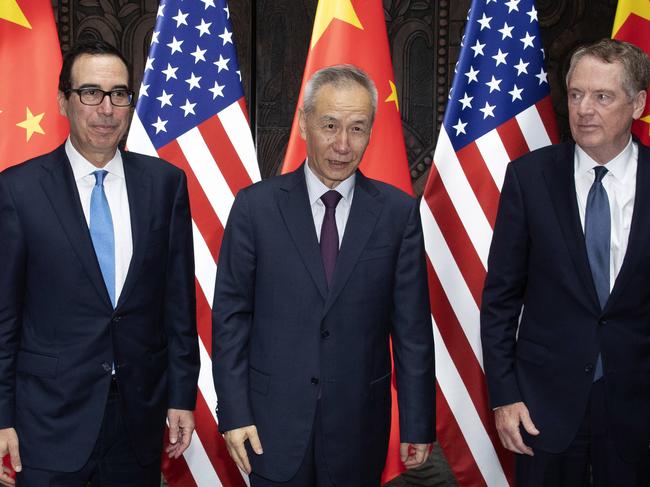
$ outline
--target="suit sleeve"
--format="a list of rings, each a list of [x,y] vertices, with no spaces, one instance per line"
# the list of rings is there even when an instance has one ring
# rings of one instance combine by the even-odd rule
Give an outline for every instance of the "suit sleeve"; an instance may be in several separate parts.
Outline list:
[[[256,258],[253,229],[246,192],[240,190],[231,210],[221,246],[213,306],[212,362],[213,366],[213,377],[218,400],[217,412],[220,432],[223,432],[255,423],[248,396],[248,344],[253,319]]]
[[[483,292],[481,311],[481,334],[484,364],[491,406],[496,407],[522,401],[518,386],[515,371],[516,334],[527,282],[529,239],[525,207],[521,188],[514,164],[510,164],[506,172],[488,260],[488,271]]]
[[[0,428],[14,427],[16,357],[19,345],[25,280],[26,252],[25,241],[16,209],[11,197],[5,178],[0,173],[0,354]]]
[[[165,302],[165,324],[168,342],[169,408],[194,410],[196,401],[198,376],[200,367],[196,321],[196,303],[194,279],[194,263],[192,229],[186,179],[185,174],[181,173],[175,195],[170,224],[170,237],[167,272],[167,282]]]
[[[394,307],[392,337],[394,363],[397,385],[400,422],[400,434],[402,442],[418,443],[432,443],[435,439],[435,379],[433,334],[429,304],[425,254],[418,202],[414,200],[402,238],[395,273],[395,284],[393,294]]]

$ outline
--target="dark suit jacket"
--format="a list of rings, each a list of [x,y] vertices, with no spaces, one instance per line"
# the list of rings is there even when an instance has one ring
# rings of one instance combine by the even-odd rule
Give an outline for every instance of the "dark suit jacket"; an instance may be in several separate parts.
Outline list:
[[[574,179],[574,143],[568,143],[537,150],[510,164],[506,174],[490,253],[481,314],[481,326],[485,367],[492,407],[524,400],[541,435],[525,439],[532,447],[551,452],[559,452],[567,448],[576,433],[585,413],[598,353],[602,352],[609,424],[625,457],[634,458],[647,449],[650,436],[650,223],[650,149],[639,144],[639,154],[634,209],[626,255],[605,309],[601,311],[591,273],[578,211]],[[517,325],[522,303],[524,307],[517,339]]]
[[[386,454],[389,431],[391,370],[389,334],[393,341],[402,441],[428,443],[434,439],[435,386],[432,335],[422,234],[417,202],[397,189],[357,174],[353,200],[330,291],[327,287],[305,181],[303,166],[298,171],[253,185],[238,193],[226,228],[219,261],[213,312],[213,369],[218,401],[218,418],[221,432],[255,423],[265,452],[261,455],[250,454],[254,472],[276,481],[287,481],[299,468],[311,433],[319,393],[328,468],[337,486],[378,485]]]
[[[0,173],[0,371],[0,427],[15,427],[19,438],[21,458],[26,466],[59,471],[76,471],[86,462],[98,436],[111,379],[111,363],[115,365],[128,431],[140,463],[149,463],[159,458],[167,408],[194,409],[199,362],[196,329],[192,237],[185,176],[182,172],[161,160],[129,152],[122,153],[132,225],[133,253],[126,281],[117,306],[113,310],[98,264],[67,155],[62,145],[54,151]]]

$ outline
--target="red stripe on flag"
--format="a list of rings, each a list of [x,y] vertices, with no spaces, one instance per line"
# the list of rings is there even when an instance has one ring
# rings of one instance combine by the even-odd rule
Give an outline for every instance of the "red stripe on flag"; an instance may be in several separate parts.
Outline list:
[[[436,166],[432,166],[430,171],[429,180],[425,193],[425,199],[433,215],[461,273],[477,305],[480,306],[482,290],[485,278],[485,270],[467,234],[455,208],[437,172]]]
[[[218,432],[216,423],[202,394],[198,394],[195,415],[197,433],[201,439],[203,446],[210,461],[223,485],[230,487],[247,487],[241,474],[229,455],[223,438]]]
[[[556,144],[560,142],[559,134],[556,117],[552,103],[551,96],[549,95],[542,99],[535,105],[546,130],[547,134],[548,134],[552,144]]]
[[[174,140],[159,149],[158,153],[160,157],[174,164],[185,172],[187,179],[192,218],[199,229],[216,263],[218,259],[218,250],[221,244],[224,228],[207,198],[199,181],[192,170],[178,143]]]
[[[247,107],[246,104],[245,97],[241,97],[238,101],[239,106],[243,113],[249,126],[250,126],[250,120]]]
[[[193,477],[185,459],[183,456],[176,459],[170,459],[164,451],[169,444],[169,430],[166,426],[164,436],[164,444],[161,465],[161,470],[165,479],[170,487],[198,487]]]
[[[473,142],[456,152],[458,159],[466,177],[483,211],[492,226],[495,219],[498,206],[499,189],[496,185],[475,142]]]
[[[248,173],[244,167],[239,156],[225,130],[218,116],[215,116],[200,124],[198,128],[203,137],[219,168],[233,194],[236,195],[239,189],[251,185],[252,182]]]
[[[509,157],[511,161],[531,151],[526,141],[523,133],[515,117],[508,119],[508,120],[496,129]],[[494,200],[498,200],[498,196]]]

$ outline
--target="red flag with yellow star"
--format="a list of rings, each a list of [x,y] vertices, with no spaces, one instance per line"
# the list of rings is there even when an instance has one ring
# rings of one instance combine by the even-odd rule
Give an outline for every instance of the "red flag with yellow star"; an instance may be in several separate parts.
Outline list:
[[[650,0],[619,0],[613,27],[612,38],[623,41],[626,41],[636,45],[650,55]],[[646,102],[646,106],[641,118],[633,123],[632,132],[646,145],[650,145],[650,102]]]
[[[63,142],[68,132],[67,119],[59,114],[57,99],[58,77],[62,62],[60,48],[50,0],[0,0],[0,65],[3,71],[0,81],[0,170],[38,155],[51,151]]]
[[[397,95],[387,35],[382,0],[319,0],[299,98],[297,106],[301,108],[305,83],[318,69],[337,64],[353,64],[364,70],[373,80],[378,91],[378,105],[369,145],[359,166],[364,175],[396,186],[409,194],[413,193],[403,135]],[[386,482],[401,473],[404,469],[399,456],[399,420],[395,385],[393,381],[390,444],[382,481]],[[306,159],[306,145],[300,135],[298,123],[299,118],[296,110],[282,171],[284,173],[294,170]]]
[[[367,176],[395,185],[409,194],[413,194],[404,142],[400,115],[383,9],[381,0],[319,0],[303,78],[303,82],[297,106],[302,106],[304,86],[313,73],[322,68],[337,64],[353,64],[364,70],[375,82],[378,92],[378,105],[370,142],[359,169]],[[282,172],[288,172],[296,168],[305,160],[306,150],[304,141],[300,136],[298,124],[298,113],[296,109]]]

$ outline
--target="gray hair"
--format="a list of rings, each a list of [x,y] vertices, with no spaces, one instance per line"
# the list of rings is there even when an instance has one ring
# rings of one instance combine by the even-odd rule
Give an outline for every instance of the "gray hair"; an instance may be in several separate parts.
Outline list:
[[[619,62],[623,67],[623,78],[622,87],[630,99],[641,91],[647,90],[650,83],[650,60],[645,52],[638,47],[630,43],[608,38],[605,38],[594,43],[580,47],[573,53],[566,79],[567,86],[578,62],[585,56],[590,56],[608,64]]]
[[[372,108],[371,121],[373,121],[376,112],[378,95],[377,90],[374,83],[367,73],[355,66],[350,64],[340,64],[320,69],[313,74],[306,84],[303,97],[303,110],[306,116],[313,112],[315,108],[316,96],[319,90],[326,85],[332,85],[337,88],[350,86],[352,83],[356,83],[366,90],[370,94]]]

